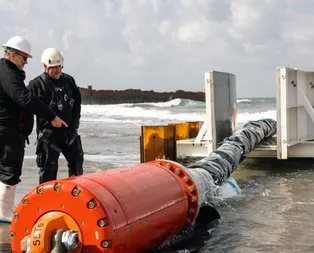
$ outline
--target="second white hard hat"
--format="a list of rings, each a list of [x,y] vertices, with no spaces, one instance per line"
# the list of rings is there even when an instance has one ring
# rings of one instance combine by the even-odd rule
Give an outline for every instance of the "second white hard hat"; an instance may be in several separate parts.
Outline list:
[[[52,67],[56,66],[63,65],[64,59],[60,51],[55,48],[48,48],[44,50],[42,54],[41,61],[44,64],[48,67]]]
[[[6,43],[1,46],[4,48],[11,48],[22,52],[27,54],[29,58],[33,57],[31,55],[31,46],[30,42],[26,39],[20,36],[15,36],[11,38],[6,42]]]

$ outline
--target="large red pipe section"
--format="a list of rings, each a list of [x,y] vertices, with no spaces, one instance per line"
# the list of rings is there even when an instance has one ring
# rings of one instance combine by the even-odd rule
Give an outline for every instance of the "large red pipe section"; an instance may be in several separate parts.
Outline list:
[[[33,253],[51,252],[51,243],[53,235],[58,229],[73,230],[78,231],[79,247],[74,252],[94,253],[103,252],[111,252],[118,253],[122,252],[135,253],[147,252],[157,246],[170,237],[180,232],[187,225],[193,223],[198,212],[199,202],[197,187],[185,168],[177,163],[165,160],[158,160],[129,167],[109,170],[90,174],[48,182],[36,187],[24,196],[14,212],[11,228],[11,242],[12,252],[23,252],[22,243],[28,237],[28,248]]]

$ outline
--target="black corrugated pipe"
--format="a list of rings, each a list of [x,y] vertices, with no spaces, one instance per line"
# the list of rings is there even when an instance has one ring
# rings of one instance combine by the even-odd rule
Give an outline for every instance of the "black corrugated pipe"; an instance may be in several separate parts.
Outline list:
[[[224,197],[219,190],[221,185],[228,179],[239,164],[245,157],[249,153],[263,141],[273,136],[276,132],[276,121],[271,119],[261,119],[263,120],[251,121],[245,124],[242,128],[235,132],[232,136],[225,138],[221,146],[220,146],[208,156],[186,167],[187,171],[193,179],[198,189],[199,201],[199,211],[194,225],[162,244],[155,252],[171,253],[178,252],[195,252],[204,245],[204,241],[209,239],[208,229],[216,225],[216,221],[221,218],[214,206],[215,197]]]
[[[225,180],[230,177],[231,173],[234,171],[245,156],[264,140],[272,137],[276,132],[276,121],[272,119],[261,119],[263,120],[251,121],[247,123],[240,129],[235,132],[232,136],[225,138],[221,146],[219,147],[208,156],[198,161],[187,166],[188,169],[203,169],[209,172],[213,178],[215,184],[219,185]]]

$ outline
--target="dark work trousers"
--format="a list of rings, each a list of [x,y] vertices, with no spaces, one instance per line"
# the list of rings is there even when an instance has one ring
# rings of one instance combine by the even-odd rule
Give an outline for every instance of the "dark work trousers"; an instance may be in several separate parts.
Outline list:
[[[44,137],[38,142],[36,151],[37,157],[36,161],[39,168],[39,184],[49,181],[57,179],[58,165],[58,161],[60,153],[63,154],[68,163],[68,173],[69,177],[74,176],[83,175],[83,163],[84,157],[80,136],[78,135],[73,143],[69,146],[67,145],[65,136],[61,133],[57,133],[50,137],[49,140],[44,138]]]
[[[4,183],[9,185],[13,185],[17,184],[21,181],[20,178],[21,175],[24,156],[25,142],[25,137],[18,131],[13,129],[0,127],[0,181]]]

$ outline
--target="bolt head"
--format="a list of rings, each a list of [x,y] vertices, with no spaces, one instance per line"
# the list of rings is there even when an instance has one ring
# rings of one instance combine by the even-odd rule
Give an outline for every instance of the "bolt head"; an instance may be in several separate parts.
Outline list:
[[[40,194],[42,194],[44,191],[43,187],[38,187],[37,189],[37,193]]]
[[[75,187],[72,191],[72,195],[74,196],[78,196],[80,194],[81,190],[77,187]]]
[[[22,199],[22,203],[26,205],[27,204],[29,203],[29,199],[30,198],[26,197]]]
[[[170,169],[172,167],[170,163],[167,163],[166,166],[167,169]]]
[[[195,190],[194,186],[189,186],[188,189],[189,192],[193,192]]]
[[[181,174],[182,170],[179,168],[178,167],[175,171],[175,172],[177,175]]]
[[[58,192],[61,191],[62,187],[61,184],[57,183],[56,185],[55,183],[54,190]]]
[[[192,197],[191,199],[191,203],[196,203],[197,202],[197,198],[196,197]]]
[[[90,200],[92,201],[89,201],[87,205],[89,209],[94,209],[96,206],[96,202],[94,200]]]
[[[14,221],[15,220],[18,220],[19,218],[19,214],[15,212],[13,216]]]
[[[107,240],[103,240],[101,243],[101,245],[103,248],[107,248],[110,247],[111,243],[111,242]]]
[[[106,219],[100,219],[98,222],[98,226],[100,227],[104,227],[107,226],[108,222]]]

